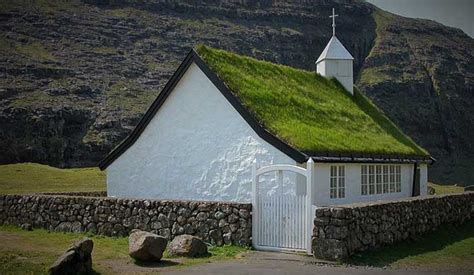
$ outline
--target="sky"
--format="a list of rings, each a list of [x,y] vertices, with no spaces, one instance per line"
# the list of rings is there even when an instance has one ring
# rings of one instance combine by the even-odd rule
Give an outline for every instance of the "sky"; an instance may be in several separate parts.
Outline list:
[[[474,0],[365,0],[384,10],[407,17],[418,18],[422,18],[434,20],[448,26],[456,27],[461,29],[470,36],[474,38]]]

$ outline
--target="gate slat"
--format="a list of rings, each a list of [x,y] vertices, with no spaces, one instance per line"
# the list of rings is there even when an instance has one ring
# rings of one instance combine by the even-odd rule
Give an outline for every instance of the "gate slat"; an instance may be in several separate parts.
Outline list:
[[[293,247],[296,248],[297,248],[297,245],[296,236],[298,232],[297,233],[296,227],[298,219],[296,218],[298,217],[295,210],[296,210],[296,194],[293,198],[293,208],[292,212],[293,220]]]
[[[302,202],[304,197],[301,194],[298,198],[299,203],[298,208],[298,217],[299,217],[298,221],[299,231],[298,242],[298,246],[301,247],[301,242],[303,234],[302,229],[303,231],[304,225],[301,224],[302,210]]]
[[[261,203],[262,205],[262,227],[261,231],[262,241],[262,245],[266,245],[266,237],[264,233],[266,225],[266,219],[265,198],[264,196]]]
[[[293,196],[292,201],[292,247],[295,248],[297,247],[296,242],[296,236],[297,232],[296,229],[297,217],[295,212],[296,202],[296,196]]]
[[[290,216],[289,216],[291,220],[290,225],[290,247],[292,248],[294,247],[293,240],[293,235],[295,234],[293,228],[293,196],[290,196],[289,202],[290,204]]]
[[[305,200],[303,195],[300,195],[299,201],[300,199],[299,211],[300,215],[300,219],[299,223],[300,231],[299,243],[300,247],[304,247],[304,244],[302,240],[304,235],[303,234],[302,229],[304,228],[304,224],[301,223],[302,219],[303,216],[304,218],[304,213],[302,205],[302,202],[303,204]]]
[[[278,207],[277,205],[278,218],[277,223],[278,221],[278,243],[280,246],[282,239],[282,229],[281,225],[282,223],[281,206],[282,203],[281,192],[278,197]]]
[[[288,201],[288,197],[289,196],[285,195],[285,202],[283,202],[283,216],[285,220],[283,231],[283,238],[284,236],[283,243],[283,247],[288,247],[288,243],[287,239],[288,235],[288,230],[286,217],[288,217],[287,208],[288,204],[286,202]]]
[[[289,245],[289,236],[288,232],[289,230],[288,226],[289,222],[288,224],[289,209],[288,198],[289,200],[289,195],[287,195],[286,198],[285,209],[286,207],[286,225],[287,225],[285,230],[286,236],[286,240],[285,247],[288,247]]]
[[[304,247],[303,238],[304,234],[302,231],[303,227],[304,229],[304,225],[302,222],[302,217],[304,217],[304,213],[302,203],[304,203],[305,199],[303,195],[300,195],[300,199],[299,197],[300,203],[299,207],[300,219],[299,223],[300,231],[299,229],[300,234],[299,241],[299,245],[300,247]]]
[[[263,205],[263,200],[264,199],[260,198],[259,203],[260,214],[259,225],[260,225],[259,232],[259,242],[262,246],[264,243],[262,231],[264,226],[264,222],[263,222],[265,218],[264,210]]]
[[[272,207],[271,208],[271,213],[272,221],[275,221],[276,216],[275,215],[275,205],[276,207],[275,200],[275,196],[271,196]],[[276,246],[275,233],[276,226],[273,224],[271,224],[271,233],[272,231],[271,238],[271,246]]]
[[[300,204],[299,195],[297,195],[296,198],[296,214],[297,218],[296,223],[296,230],[297,234],[296,239],[296,244],[298,248],[300,245],[299,238],[300,240],[300,217],[299,219],[300,215],[299,208]]]
[[[293,199],[294,199],[292,195],[290,198],[290,220],[291,218],[290,227],[291,225],[290,234],[290,247],[292,248],[294,247],[293,238],[294,234],[295,236],[295,231],[293,229]]]
[[[278,196],[276,193],[274,196],[274,201],[275,205],[273,209],[274,215],[274,221],[278,221],[277,209],[278,205]],[[278,246],[279,245],[277,235],[279,225],[278,227],[278,225],[274,223],[273,226],[274,237],[274,241],[273,245],[276,246]]]

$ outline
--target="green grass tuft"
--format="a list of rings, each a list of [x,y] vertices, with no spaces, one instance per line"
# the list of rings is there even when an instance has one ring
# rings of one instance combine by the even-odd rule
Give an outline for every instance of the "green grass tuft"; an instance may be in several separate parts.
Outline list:
[[[0,165],[0,193],[7,194],[17,194],[39,192],[66,192],[73,191],[77,192],[84,191],[103,191],[106,189],[105,178],[105,173],[96,168],[81,168],[61,169],[52,167],[45,165],[33,163],[22,163],[18,164]]]
[[[293,68],[238,55],[232,53],[203,46],[199,46],[197,50],[200,55],[228,86],[230,89],[253,114],[269,131],[301,151],[316,152],[349,153],[365,153],[427,156],[429,154],[400,131],[389,119],[364,96],[357,89],[354,96],[350,96],[337,81],[325,78],[313,72]]]
[[[428,185],[435,189],[436,194],[443,194],[456,193],[460,193],[464,192],[464,187],[455,185],[437,184],[429,182]]]
[[[414,268],[444,269],[448,270],[461,269],[471,270],[474,269],[474,221],[471,220],[460,226],[447,225],[434,232],[424,235],[415,241],[411,240],[388,246],[377,251],[363,253],[354,256],[346,262],[353,264],[366,266],[366,265],[379,267],[388,266],[395,268],[403,268],[407,267]]]
[[[241,253],[246,252],[248,248],[234,246],[212,247],[209,248],[209,256],[200,258],[169,258],[165,250],[164,258],[162,262],[157,264],[137,263],[128,256],[128,238],[124,237],[111,237],[97,236],[85,233],[52,232],[42,229],[35,229],[32,231],[25,231],[16,226],[6,225],[0,225],[0,242],[3,244],[0,247],[0,274],[41,274],[45,273],[50,265],[76,240],[86,236],[90,237],[94,243],[94,247],[92,255],[94,271],[103,274],[110,274],[125,273],[130,274],[141,273],[158,272],[165,268],[180,268],[203,263],[234,259]]]

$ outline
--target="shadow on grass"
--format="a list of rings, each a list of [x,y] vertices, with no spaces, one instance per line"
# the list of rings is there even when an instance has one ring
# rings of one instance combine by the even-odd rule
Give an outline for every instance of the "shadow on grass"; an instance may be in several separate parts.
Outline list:
[[[422,236],[421,236],[415,240],[408,240],[388,246],[382,248],[376,251],[365,252],[353,255],[352,257],[344,261],[344,262],[349,264],[379,267],[387,266],[399,260],[409,257],[422,255],[426,258],[426,264],[429,265],[431,260],[439,260],[443,258],[443,256],[453,256],[453,250],[448,251],[444,251],[446,246],[462,241],[469,238],[474,238],[474,220],[470,220],[459,226],[449,225],[441,227],[437,230]],[[423,255],[423,254],[436,251],[437,252],[435,256]],[[461,254],[465,248],[459,247],[454,252],[459,251]]]
[[[134,263],[138,266],[142,267],[151,268],[166,267],[175,266],[181,264],[178,262],[173,261],[169,260],[161,260],[157,262],[155,262],[149,261],[151,262],[135,260]]]

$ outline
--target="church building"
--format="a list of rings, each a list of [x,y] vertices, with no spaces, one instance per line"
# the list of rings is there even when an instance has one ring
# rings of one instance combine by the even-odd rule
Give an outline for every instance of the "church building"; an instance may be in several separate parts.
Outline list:
[[[100,168],[107,171],[107,196],[122,198],[137,198],[250,202],[252,198],[253,166],[288,165],[307,169],[310,164],[314,175],[308,188],[302,175],[289,172],[266,173],[257,180],[263,194],[298,195],[310,188],[310,200],[314,206],[321,206],[379,200],[403,198],[427,194],[427,166],[434,161],[428,153],[407,136],[393,123],[362,93],[353,84],[353,57],[334,34],[315,64],[315,71],[303,70],[256,59],[205,46],[192,49],[130,135],[99,163]]]

